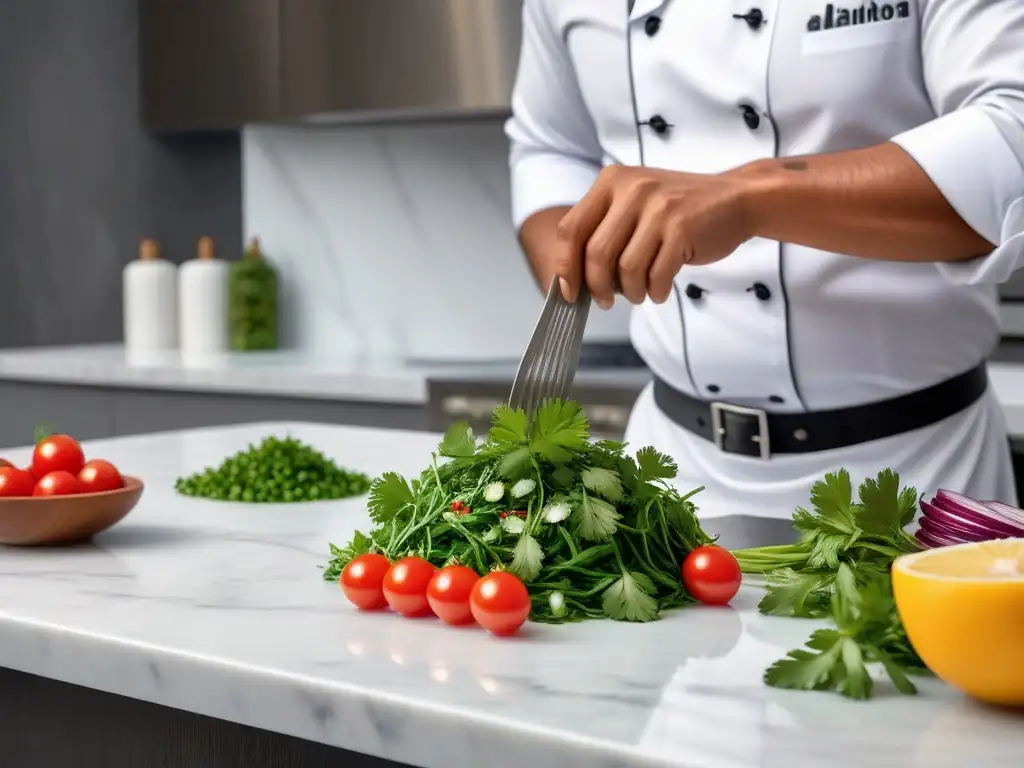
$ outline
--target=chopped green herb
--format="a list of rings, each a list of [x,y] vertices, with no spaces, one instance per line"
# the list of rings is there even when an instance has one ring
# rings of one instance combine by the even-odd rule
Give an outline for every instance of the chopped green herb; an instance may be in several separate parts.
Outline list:
[[[369,534],[357,533],[346,547],[331,547],[332,560],[324,570],[324,579],[335,580],[351,558],[369,551],[382,553],[393,560],[412,554],[441,566],[457,561],[483,574],[495,569],[509,570],[522,578],[532,597],[533,620],[559,622],[603,617],[631,621],[657,620],[663,610],[693,602],[680,579],[680,563],[693,548],[712,542],[698,524],[690,493],[682,497],[668,482],[677,475],[675,462],[651,449],[642,449],[635,460],[626,455],[622,443],[592,442],[584,412],[576,403],[557,401],[543,405],[531,425],[524,412],[501,406],[494,412],[492,429],[479,445],[466,423],[454,424],[447,432],[430,467],[412,482],[390,473],[375,480],[368,500],[373,527]]]
[[[292,438],[268,437],[261,442],[226,459],[221,465],[177,480],[175,489],[183,495],[218,500],[258,503],[280,503],[344,499],[366,493],[370,486],[370,480],[366,475],[341,469],[319,451]],[[412,497],[407,487],[406,494]]]

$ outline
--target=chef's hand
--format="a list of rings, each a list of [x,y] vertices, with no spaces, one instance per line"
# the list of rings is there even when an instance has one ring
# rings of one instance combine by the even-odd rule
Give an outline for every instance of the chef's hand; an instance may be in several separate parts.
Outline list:
[[[574,301],[582,284],[587,286],[596,302],[605,309],[612,305],[617,290],[633,304],[642,303],[647,296],[659,304],[669,298],[674,279],[684,265],[705,265],[724,259],[753,234],[744,205],[745,181],[734,174],[692,174],[640,167],[610,166],[604,169],[590,191],[559,223],[559,239],[565,245],[555,267],[566,300]]]

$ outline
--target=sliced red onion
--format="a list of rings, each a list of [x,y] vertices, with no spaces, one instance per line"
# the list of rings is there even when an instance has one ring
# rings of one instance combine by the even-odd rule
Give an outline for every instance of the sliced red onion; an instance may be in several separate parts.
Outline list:
[[[1011,536],[1018,535],[1024,535],[1024,526],[1017,525],[1014,521],[1003,516],[1003,514],[982,503],[951,491],[939,490],[931,503],[934,506],[994,531]]]
[[[931,542],[928,546],[949,546],[958,544],[967,543],[965,540],[953,535],[946,533],[936,533],[922,529],[917,532],[925,537],[925,540]],[[919,541],[922,539],[919,536]]]
[[[919,529],[915,534],[915,538],[926,548],[936,548],[950,545],[935,537],[927,531],[923,529]]]
[[[923,514],[920,519],[930,518],[944,527],[951,528],[956,528],[970,534],[978,534],[982,539],[1001,538],[1011,535],[1000,524],[993,525],[989,523],[979,523],[965,517],[940,506],[922,500],[920,504]]]
[[[933,515],[929,514],[922,515],[919,519],[920,527],[930,534],[955,538],[964,542],[984,541],[994,538],[1005,538],[1005,536],[976,528],[969,529],[953,524],[948,520],[941,518],[942,512],[937,512]]]
[[[988,501],[983,504],[996,513],[1001,515],[1024,532],[1024,510],[1019,509],[998,501]]]

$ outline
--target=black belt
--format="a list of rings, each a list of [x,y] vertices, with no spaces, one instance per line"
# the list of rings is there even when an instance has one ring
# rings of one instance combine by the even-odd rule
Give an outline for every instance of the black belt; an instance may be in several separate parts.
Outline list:
[[[927,388],[891,399],[840,409],[801,413],[772,413],[759,409],[701,400],[689,396],[656,377],[654,383],[655,403],[670,419],[685,429],[716,444],[723,452],[767,459],[773,454],[809,453],[844,447],[901,434],[934,424],[961,411],[976,402],[987,389],[987,366],[983,363],[966,372]]]

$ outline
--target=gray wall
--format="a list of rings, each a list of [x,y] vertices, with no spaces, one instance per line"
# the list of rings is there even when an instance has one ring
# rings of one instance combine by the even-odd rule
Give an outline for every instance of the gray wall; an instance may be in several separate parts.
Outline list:
[[[241,246],[241,160],[238,134],[200,135],[159,138],[145,134],[139,123],[138,0],[0,0],[0,347],[118,340],[121,336],[121,268],[136,255],[139,240],[145,236],[158,237],[168,257],[178,261],[191,257],[198,236],[213,235],[222,254],[237,253]]]

